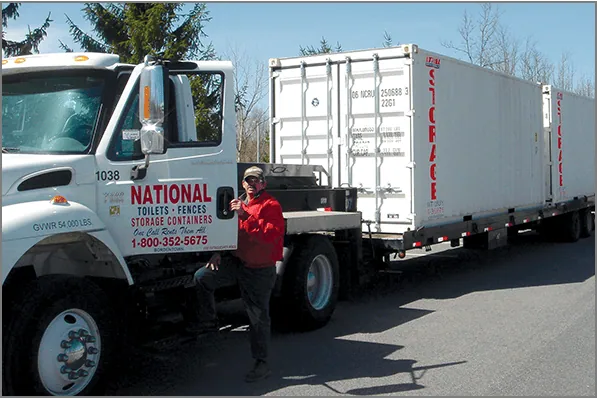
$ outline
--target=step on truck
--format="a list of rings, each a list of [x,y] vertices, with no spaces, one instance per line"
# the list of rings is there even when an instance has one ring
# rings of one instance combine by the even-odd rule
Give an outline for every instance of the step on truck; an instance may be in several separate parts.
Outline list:
[[[236,249],[237,218],[226,205],[241,193],[239,176],[249,164],[237,163],[232,63],[223,61],[195,62],[147,58],[139,65],[120,64],[118,55],[68,52],[3,59],[2,128],[2,216],[3,394],[82,395],[99,392],[128,349],[165,347],[179,340],[193,303],[193,274],[215,252]],[[372,272],[388,266],[390,256],[448,240],[456,245],[464,235],[464,246],[492,247],[520,228],[535,228],[573,241],[592,232],[594,201],[593,176],[594,102],[545,86],[527,83],[408,46],[390,49],[270,61],[271,164],[259,164],[265,171],[269,190],[282,204],[286,226],[284,258],[277,263],[278,279],[272,300],[273,317],[300,331],[327,325],[340,298],[365,281]],[[224,291],[218,294],[227,299],[236,293]]]

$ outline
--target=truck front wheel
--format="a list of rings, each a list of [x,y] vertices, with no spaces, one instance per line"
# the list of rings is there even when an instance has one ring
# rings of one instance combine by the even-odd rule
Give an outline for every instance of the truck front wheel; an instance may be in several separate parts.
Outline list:
[[[105,293],[93,283],[83,278],[60,276],[45,276],[35,281],[23,291],[24,298],[8,329],[3,335],[3,369],[9,395],[51,395],[62,396],[89,395],[96,388],[107,371],[112,356],[113,336],[113,318]]]
[[[285,324],[296,330],[310,330],[318,328],[328,323],[336,306],[339,286],[339,268],[337,256],[334,248],[327,238],[320,236],[312,236],[307,239],[296,244],[300,246],[291,258],[284,274],[284,283],[282,297],[282,301],[279,305],[279,314],[283,313]]]

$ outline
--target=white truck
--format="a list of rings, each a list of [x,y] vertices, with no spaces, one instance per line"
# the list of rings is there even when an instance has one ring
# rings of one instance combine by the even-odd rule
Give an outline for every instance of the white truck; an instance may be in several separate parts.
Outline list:
[[[239,194],[239,172],[250,165],[237,164],[232,63],[158,60],[148,56],[140,66],[121,64],[116,54],[68,53],[7,58],[2,61],[2,212],[3,394],[85,395],[96,391],[114,370],[129,345],[167,345],[181,338],[186,317],[194,305],[193,274],[213,252],[236,249],[237,220],[226,204]],[[278,279],[271,311],[297,329],[319,328],[328,322],[339,298],[380,268],[388,266],[391,255],[445,241],[472,247],[504,245],[506,234],[525,228],[538,228],[573,241],[592,232],[594,201],[593,175],[594,101],[483,70],[409,45],[389,49],[271,61],[272,164],[260,164],[267,176],[269,191],[282,203],[286,225],[284,259],[277,263]]]

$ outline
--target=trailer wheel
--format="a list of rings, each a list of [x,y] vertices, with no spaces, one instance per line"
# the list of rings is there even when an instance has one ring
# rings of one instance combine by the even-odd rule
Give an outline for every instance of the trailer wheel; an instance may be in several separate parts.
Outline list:
[[[339,284],[339,267],[335,249],[327,238],[319,236],[312,236],[302,242],[296,243],[299,247],[290,260],[284,275],[284,285],[282,295],[282,303],[278,306],[279,314],[284,311],[284,324],[296,330],[310,330],[322,327],[329,321],[337,303]]]
[[[94,393],[94,389],[99,387],[111,362],[114,331],[112,313],[105,293],[93,283],[83,278],[59,276],[45,276],[35,281],[23,290],[25,295],[18,312],[3,337],[3,378],[6,382],[7,393],[11,395],[47,395],[64,396],[87,395]]]
[[[590,237],[592,232],[594,229],[594,218],[590,208],[585,208],[581,213],[581,232],[580,237],[585,238]]]
[[[579,211],[574,211],[564,215],[563,221],[561,219],[563,231],[562,229],[563,236],[562,238],[567,242],[575,242],[579,240],[581,236],[582,228],[582,223]]]

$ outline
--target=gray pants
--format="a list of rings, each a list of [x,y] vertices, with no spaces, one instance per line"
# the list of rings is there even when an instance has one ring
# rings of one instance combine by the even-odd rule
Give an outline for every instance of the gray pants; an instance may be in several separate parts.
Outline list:
[[[200,268],[195,274],[196,287],[198,299],[197,315],[201,321],[209,321],[216,320],[216,313],[214,291],[221,287],[233,286],[238,283],[250,324],[250,339],[252,355],[255,360],[267,360],[271,330],[271,323],[269,311],[269,306],[271,294],[276,281],[276,266],[256,269],[246,267],[237,257],[223,257],[218,270],[214,270],[204,267]]]

